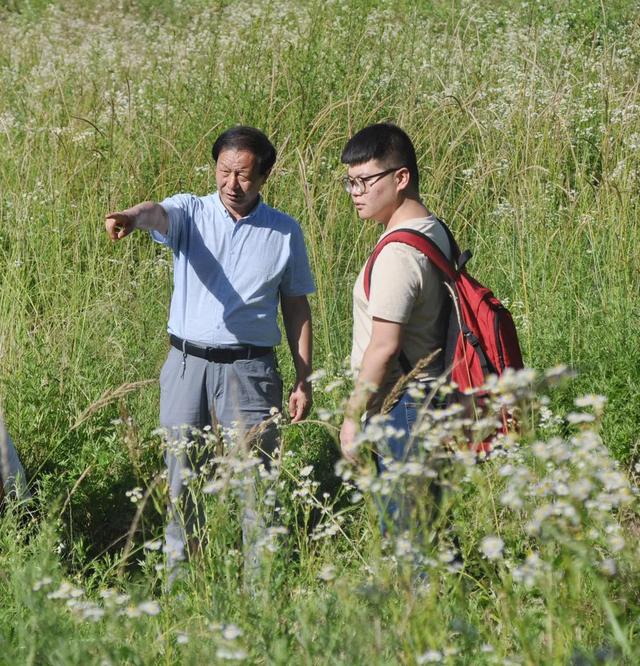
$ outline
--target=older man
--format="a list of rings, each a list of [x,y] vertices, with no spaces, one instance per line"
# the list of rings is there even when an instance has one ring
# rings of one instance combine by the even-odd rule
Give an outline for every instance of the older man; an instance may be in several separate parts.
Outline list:
[[[173,251],[174,283],[168,327],[171,349],[161,372],[160,421],[174,442],[189,440],[191,431],[218,424],[227,429],[236,423],[245,433],[267,419],[274,408],[281,409],[282,388],[273,347],[281,341],[277,317],[279,302],[297,377],[287,403],[293,423],[306,417],[311,404],[311,388],[307,380],[311,370],[312,339],[310,307],[306,296],[315,290],[301,230],[296,220],[264,203],[259,193],[269,177],[276,158],[276,150],[267,137],[254,127],[236,126],[220,134],[213,146],[217,192],[209,195],[177,194],[159,203],[145,202],[106,216],[106,228],[111,240],[120,240],[136,229],[149,230],[155,241],[167,245]],[[184,546],[199,513],[182,500],[185,479],[196,462],[184,447],[168,447],[166,458],[172,504],[165,545],[170,567],[184,556]],[[277,442],[273,429],[267,428],[259,444],[266,463]],[[243,521],[243,537],[251,542],[249,532],[256,530],[250,517]],[[177,506],[186,514],[182,522]]]

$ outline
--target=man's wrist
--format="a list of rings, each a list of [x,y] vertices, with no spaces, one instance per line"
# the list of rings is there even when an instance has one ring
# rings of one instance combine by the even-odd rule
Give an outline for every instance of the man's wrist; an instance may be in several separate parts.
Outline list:
[[[356,423],[360,421],[366,407],[359,401],[353,401],[351,398],[347,403],[345,407],[344,414],[345,420],[350,420]]]
[[[345,418],[358,422],[360,421],[362,416],[365,412],[370,401],[375,391],[374,387],[358,383],[348,399],[344,411]]]
[[[155,229],[157,227],[158,209],[162,210],[161,207],[153,202],[147,201],[136,205],[125,211],[131,220],[133,228],[147,231]]]
[[[301,377],[296,378],[294,385],[297,388],[301,388],[305,390],[307,390],[311,388],[311,383],[307,378],[308,374],[306,377],[300,378]]]
[[[139,225],[139,204],[123,211],[123,213],[128,219],[130,223],[132,231],[140,228]]]

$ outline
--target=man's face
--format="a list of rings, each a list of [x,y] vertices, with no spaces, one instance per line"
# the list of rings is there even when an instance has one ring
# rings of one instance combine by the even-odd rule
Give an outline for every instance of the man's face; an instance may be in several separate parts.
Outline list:
[[[252,152],[245,150],[226,149],[219,154],[216,166],[216,182],[219,195],[224,206],[236,219],[247,215],[255,205],[261,188],[267,180],[268,174],[259,174],[255,156]]]
[[[347,173],[352,182],[358,183],[358,178],[364,178],[363,192],[358,191],[357,185],[352,191],[350,195],[360,218],[365,219],[372,219],[383,223],[387,222],[397,207],[398,195],[398,186],[396,174],[399,169],[390,169],[389,166],[377,160],[371,160],[365,163],[348,167]],[[371,175],[376,177],[367,180]]]

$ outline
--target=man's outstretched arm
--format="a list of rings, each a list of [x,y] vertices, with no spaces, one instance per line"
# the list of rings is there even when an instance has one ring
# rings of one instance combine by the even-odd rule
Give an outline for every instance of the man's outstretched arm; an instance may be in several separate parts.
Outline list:
[[[154,230],[166,236],[168,232],[169,222],[168,216],[164,208],[160,205],[151,201],[147,201],[138,204],[123,211],[113,212],[106,215],[105,224],[108,235],[114,241],[120,240],[128,235],[136,229],[149,230]]]
[[[311,383],[307,379],[311,373],[312,355],[312,327],[310,306],[306,295],[298,296],[287,296],[281,295],[281,305],[284,325],[296,372],[296,381],[289,398],[288,406],[292,422],[299,422],[306,417],[311,407],[312,399]]]

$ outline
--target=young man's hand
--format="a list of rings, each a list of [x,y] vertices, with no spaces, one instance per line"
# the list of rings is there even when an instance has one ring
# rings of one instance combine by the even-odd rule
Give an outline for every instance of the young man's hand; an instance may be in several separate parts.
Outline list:
[[[358,464],[358,448],[354,441],[359,431],[359,424],[355,421],[349,418],[345,418],[340,431],[340,442],[342,454],[347,461],[354,464]]]

